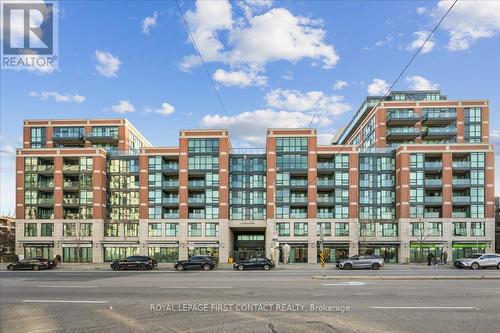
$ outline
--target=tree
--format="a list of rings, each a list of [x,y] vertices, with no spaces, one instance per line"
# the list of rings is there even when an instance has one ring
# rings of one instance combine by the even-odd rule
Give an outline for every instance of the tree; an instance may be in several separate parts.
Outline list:
[[[2,218],[2,220],[5,219],[7,223],[6,223],[5,227],[0,228],[0,253],[3,254],[7,254],[14,253],[15,251],[15,229],[11,228],[8,221],[14,219],[13,214],[10,214]]]
[[[425,242],[429,236],[428,232],[426,232],[422,218],[419,218],[417,224],[418,222],[418,228],[417,230],[413,230],[411,231],[411,235],[415,237],[418,245],[419,247],[419,256],[418,261],[419,263],[424,262],[424,246]]]
[[[356,224],[358,239],[358,254],[366,254],[366,252],[369,246],[372,242],[374,237],[375,237],[375,230],[370,229],[366,229],[368,225],[375,225],[375,224],[374,220],[370,220],[370,222],[360,222]]]

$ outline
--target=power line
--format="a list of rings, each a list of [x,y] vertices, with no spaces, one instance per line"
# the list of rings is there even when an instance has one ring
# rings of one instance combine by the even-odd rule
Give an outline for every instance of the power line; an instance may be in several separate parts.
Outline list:
[[[185,26],[187,30],[188,34],[199,57],[206,73],[209,80],[213,88],[216,95],[221,108],[226,116],[227,117],[228,125],[231,130],[237,138],[236,132],[231,124],[229,115],[223,102],[223,101],[211,76],[205,61],[202,55],[200,50],[197,45],[196,41],[190,29],[186,19],[183,12],[181,8],[178,0],[175,0],[175,2],[183,20]]]

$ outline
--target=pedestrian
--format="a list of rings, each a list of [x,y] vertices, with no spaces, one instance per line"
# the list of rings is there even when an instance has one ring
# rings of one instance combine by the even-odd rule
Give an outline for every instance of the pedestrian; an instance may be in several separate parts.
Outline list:
[[[427,256],[428,267],[429,266],[431,266],[431,264],[433,257],[434,256],[432,252],[429,252]]]
[[[445,265],[447,264],[448,254],[446,251],[443,253],[443,261]]]

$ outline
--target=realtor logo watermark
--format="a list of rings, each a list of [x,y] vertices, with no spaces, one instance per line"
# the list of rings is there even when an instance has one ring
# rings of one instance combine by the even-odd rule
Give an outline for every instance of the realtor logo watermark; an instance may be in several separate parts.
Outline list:
[[[2,1],[1,6],[1,29],[2,33],[1,40],[1,65],[2,69],[23,69],[34,70],[42,72],[51,72],[58,68],[58,30],[57,3],[49,1],[42,2],[20,1]]]

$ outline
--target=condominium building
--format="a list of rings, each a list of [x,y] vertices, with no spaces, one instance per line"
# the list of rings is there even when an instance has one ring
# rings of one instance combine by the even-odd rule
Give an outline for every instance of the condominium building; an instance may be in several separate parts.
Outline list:
[[[319,145],[316,129],[267,129],[265,147],[243,149],[231,146],[228,130],[181,130],[177,147],[153,147],[126,119],[60,120],[27,120],[24,124],[24,148],[17,150],[16,199],[17,203],[16,253],[27,257],[37,255],[49,257],[60,255],[63,261],[101,262],[136,254],[155,256],[159,261],[170,262],[197,254],[212,254],[222,262],[256,256],[271,256],[272,248],[290,245],[289,261],[316,263],[319,255],[319,242],[323,241],[325,255],[329,263],[357,253],[373,253],[383,256],[387,262],[417,262],[430,251],[438,257],[445,252],[456,258],[475,252],[495,251],[494,147],[489,144],[489,117],[488,102],[483,100],[449,100],[438,91],[414,92],[393,92],[387,98],[369,96],[332,144]]]

